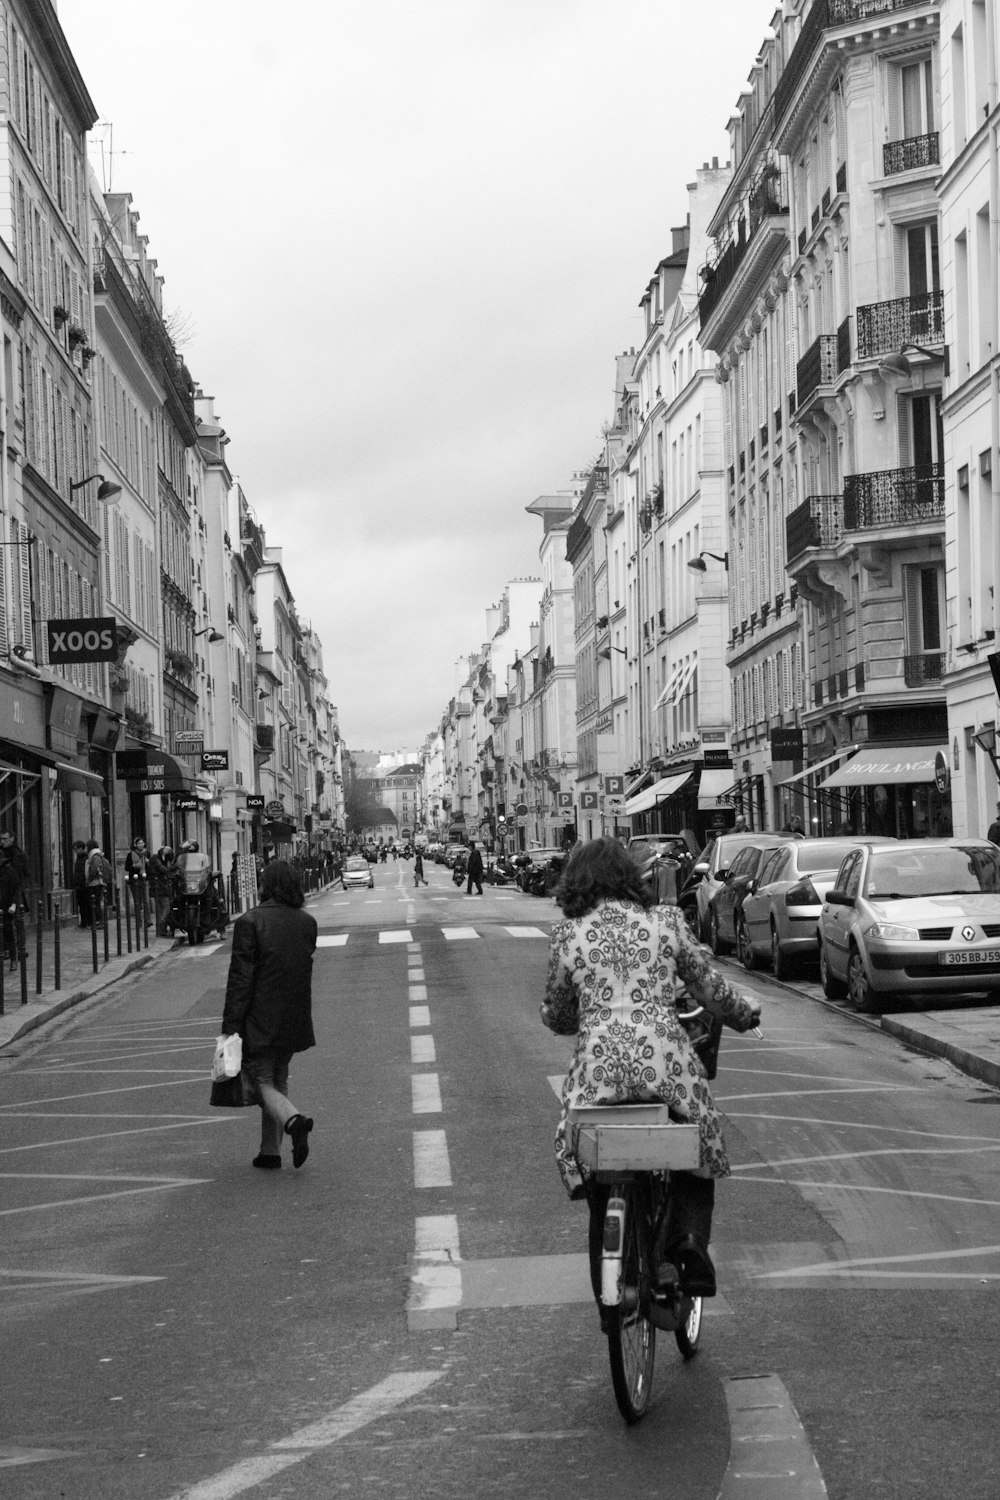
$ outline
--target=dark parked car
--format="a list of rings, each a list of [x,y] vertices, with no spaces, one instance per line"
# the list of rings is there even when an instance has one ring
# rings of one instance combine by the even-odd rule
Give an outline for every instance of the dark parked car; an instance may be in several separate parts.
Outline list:
[[[732,862],[721,877],[709,903],[709,940],[714,953],[722,954],[730,951],[737,941],[737,934],[742,921],[743,899],[754,890],[757,876],[771,852],[783,842],[780,835],[757,834],[753,842],[744,845],[735,852]]]
[[[747,845],[760,844],[762,839],[767,839],[772,847],[792,835],[748,833],[723,833],[706,845],[691,868],[680,895],[679,904],[691,930],[703,942],[710,941],[709,912],[710,904],[737,852]]]

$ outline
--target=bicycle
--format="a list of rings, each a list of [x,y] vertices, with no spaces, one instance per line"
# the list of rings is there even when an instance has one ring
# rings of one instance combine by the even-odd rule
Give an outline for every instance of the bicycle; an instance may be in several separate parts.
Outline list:
[[[702,1297],[686,1295],[679,1283],[677,1270],[663,1255],[662,1239],[670,1202],[670,1171],[697,1169],[701,1159],[698,1125],[672,1121],[668,1105],[642,1103],[572,1108],[567,1113],[571,1147],[585,1174],[591,1199],[590,1261],[593,1290],[599,1292],[602,1329],[607,1335],[613,1390],[620,1412],[629,1425],[639,1422],[648,1409],[652,1386],[657,1330],[673,1333],[682,1358],[690,1361],[698,1352],[703,1316]],[[714,1077],[721,1024],[700,1008],[681,1016],[704,1063],[707,1076]]]

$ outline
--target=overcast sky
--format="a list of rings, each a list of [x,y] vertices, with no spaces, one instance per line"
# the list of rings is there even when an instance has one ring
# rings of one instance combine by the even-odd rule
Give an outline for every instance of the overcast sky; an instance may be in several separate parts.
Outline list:
[[[615,354],[642,341],[638,300],[687,212],[686,185],[705,160],[728,157],[725,127],[775,9],[771,0],[271,0],[57,0],[60,20],[102,120],[94,133],[105,187],[130,193],[165,283],[165,305],[182,329],[182,354],[232,440],[226,455],[272,545],[279,545],[300,616],[318,631],[344,738],[351,749],[418,749],[456,691],[456,659],[483,644],[486,611],[509,579],[537,573],[541,523],[523,510],[537,495],[560,490],[599,453],[601,425],[611,417]]]

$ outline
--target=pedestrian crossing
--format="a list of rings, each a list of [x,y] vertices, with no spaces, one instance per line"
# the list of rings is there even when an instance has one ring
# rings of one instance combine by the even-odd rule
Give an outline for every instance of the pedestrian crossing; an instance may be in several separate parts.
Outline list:
[[[421,942],[438,934],[447,942],[477,941],[487,937],[502,936],[517,939],[546,939],[549,934],[540,927],[524,925],[496,925],[483,931],[471,926],[442,926],[428,932],[423,926],[418,930]],[[317,948],[342,949],[352,943],[370,943],[376,934],[370,930],[363,929],[350,932],[334,933],[319,933],[317,940]],[[377,932],[378,944],[385,946],[416,942],[413,932],[409,927],[397,929],[385,929]]]

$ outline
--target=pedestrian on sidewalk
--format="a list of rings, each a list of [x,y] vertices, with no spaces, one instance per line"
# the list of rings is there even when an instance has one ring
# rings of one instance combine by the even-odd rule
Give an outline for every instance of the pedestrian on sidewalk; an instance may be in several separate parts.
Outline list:
[[[161,846],[155,854],[150,857],[148,867],[151,894],[154,905],[156,934],[159,938],[173,935],[169,923],[174,891],[176,874],[173,850],[167,846]]]
[[[90,897],[90,917],[92,926],[103,926],[108,894],[113,878],[113,873],[109,862],[103,853],[96,838],[91,838],[87,843],[86,880]]]
[[[17,843],[13,832],[5,831],[0,834],[0,848],[9,862],[17,879],[19,888],[19,903],[23,911],[29,911],[29,898],[32,885],[31,873],[27,858],[22,848]]]
[[[73,843],[74,858],[73,877],[73,886],[76,900],[79,928],[86,929],[91,925],[90,908],[90,895],[86,877],[87,847],[85,841],[79,840]]]
[[[425,878],[424,873],[424,869],[421,851],[418,849],[415,854],[414,863],[414,883],[416,887],[422,884],[427,885],[428,883]]]
[[[291,1137],[293,1166],[301,1167],[308,1155],[313,1120],[299,1112],[286,1096],[291,1056],[315,1045],[311,1004],[312,968],[318,930],[316,919],[302,909],[305,897],[298,874],[287,862],[274,860],[265,867],[259,882],[260,905],[236,918],[222,1024],[223,1035],[239,1034],[243,1042],[243,1065],[254,1086],[261,1109],[261,1145],[253,1167],[273,1170],[281,1167],[280,1147],[283,1134]]]
[[[145,842],[140,835],[133,840],[132,846],[124,861],[124,871],[127,890],[130,894],[134,911],[137,936],[144,912],[148,912],[148,888],[149,884],[148,857]]]
[[[469,854],[466,868],[467,878],[466,894],[472,894],[472,885],[476,885],[478,895],[483,896],[482,878],[483,874],[483,861],[482,856],[474,841],[470,839],[469,844]]]
[[[17,966],[18,956],[18,945],[17,940],[20,898],[20,885],[13,865],[7,856],[5,849],[0,844],[0,913],[2,913],[2,929],[5,954],[12,972]]]

